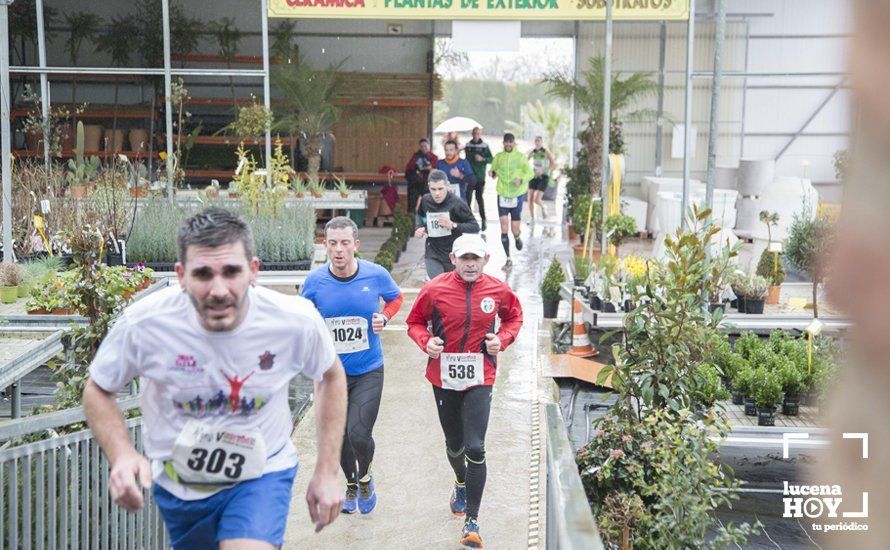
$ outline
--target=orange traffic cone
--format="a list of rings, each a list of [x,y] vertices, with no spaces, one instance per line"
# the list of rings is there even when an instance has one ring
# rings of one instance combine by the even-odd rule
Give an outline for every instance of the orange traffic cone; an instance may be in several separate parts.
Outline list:
[[[594,349],[590,341],[586,326],[581,312],[581,305],[578,299],[574,299],[573,345],[569,355],[580,357],[591,357],[599,354],[598,350]]]

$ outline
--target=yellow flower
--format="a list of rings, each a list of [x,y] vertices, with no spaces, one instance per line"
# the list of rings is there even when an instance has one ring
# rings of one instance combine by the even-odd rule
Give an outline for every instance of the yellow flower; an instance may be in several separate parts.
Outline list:
[[[164,152],[161,152],[160,151],[159,156],[161,160],[166,160],[167,156],[168,155]]]

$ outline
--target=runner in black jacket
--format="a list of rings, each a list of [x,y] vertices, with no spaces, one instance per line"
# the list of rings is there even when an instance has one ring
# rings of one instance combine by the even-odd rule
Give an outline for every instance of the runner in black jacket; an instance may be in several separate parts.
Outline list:
[[[449,258],[454,240],[462,234],[479,232],[479,225],[466,203],[460,197],[449,192],[449,183],[446,174],[440,170],[431,170],[428,181],[429,192],[423,196],[416,214],[415,238],[427,237],[425,257],[425,264],[428,277],[432,279],[441,274],[456,269]]]

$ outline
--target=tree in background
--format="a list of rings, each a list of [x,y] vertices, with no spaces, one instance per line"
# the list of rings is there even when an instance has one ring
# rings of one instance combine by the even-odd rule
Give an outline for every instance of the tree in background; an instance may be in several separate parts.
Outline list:
[[[602,136],[599,130],[604,123],[603,96],[605,73],[605,61],[603,57],[594,57],[589,60],[590,69],[578,75],[577,80],[563,72],[552,72],[544,78],[543,83],[549,85],[548,95],[568,100],[574,100],[576,107],[582,110],[588,117],[587,126],[579,136],[585,145],[588,168],[591,176],[590,189],[594,195],[600,195],[602,187]],[[623,122],[656,118],[657,112],[651,109],[633,109],[637,102],[657,92],[657,83],[650,78],[650,73],[634,72],[625,78],[618,72],[613,72],[611,81],[610,114],[610,153],[622,153],[624,142],[621,127]]]

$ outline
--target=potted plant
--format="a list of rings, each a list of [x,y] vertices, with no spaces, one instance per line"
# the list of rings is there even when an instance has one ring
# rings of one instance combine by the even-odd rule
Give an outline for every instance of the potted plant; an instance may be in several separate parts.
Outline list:
[[[745,296],[747,280],[747,274],[742,271],[736,271],[731,275],[730,282],[730,286],[733,293],[736,297],[734,301],[736,307],[739,313],[746,313],[745,302]]]
[[[787,276],[782,262],[779,257],[779,253],[770,251],[772,243],[771,228],[777,225],[779,220],[779,213],[771,213],[765,210],[760,212],[760,221],[766,225],[768,233],[768,244],[762,253],[757,266],[756,273],[770,281],[769,292],[765,303],[773,305],[778,304],[780,299],[780,286]]]
[[[769,281],[763,277],[755,274],[752,274],[747,277],[743,292],[745,299],[745,313],[750,314],[763,314],[764,309],[765,299],[769,290]]]
[[[810,220],[806,213],[808,209],[806,203],[802,212],[794,216],[784,248],[785,255],[792,267],[811,276],[813,287],[812,292],[814,317],[818,318],[818,304],[817,300],[818,288],[824,277],[824,262],[833,241],[834,223],[825,215],[819,215]]]
[[[753,395],[757,410],[758,426],[775,426],[775,409],[782,402],[783,396],[781,380],[778,373],[774,371],[770,371],[764,368],[758,368],[755,372],[753,384],[754,384]]]
[[[801,396],[807,389],[803,373],[792,360],[780,356],[777,371],[780,377],[784,398],[782,405],[782,413],[788,416],[797,416],[799,412],[799,408]]]
[[[713,254],[710,266],[710,271],[708,281],[709,312],[712,313],[718,309],[725,310],[725,304],[723,297],[725,289],[730,285],[733,276],[732,261],[738,254],[739,244],[732,247],[723,247]]]
[[[317,175],[309,174],[307,177],[307,188],[313,198],[319,199],[323,197],[323,194],[326,188],[326,185],[323,179],[319,178]]]
[[[294,191],[296,199],[303,199],[307,191],[307,186],[304,180],[299,177],[297,177],[292,180],[291,186]]]
[[[543,302],[544,314],[544,319],[551,319],[555,318],[557,313],[560,299],[560,289],[561,285],[565,280],[565,274],[558,260],[554,257],[542,283],[540,289]]]
[[[339,193],[340,197],[344,199],[348,198],[350,188],[344,179],[337,176],[333,174],[331,174],[335,184],[335,186]]]
[[[98,170],[100,166],[99,159],[95,156],[85,159],[84,154],[84,126],[82,122],[78,122],[76,136],[75,159],[69,159],[67,164],[68,170],[66,178],[70,186],[72,196],[76,198],[85,198],[87,193],[87,187],[92,178]]]
[[[748,397],[752,394],[754,375],[754,370],[747,363],[741,369],[736,372],[732,379],[732,387],[733,403],[737,405],[745,404],[745,414],[751,416],[756,415],[753,399]]]
[[[712,365],[708,364],[699,365],[699,383],[697,400],[704,410],[708,410],[712,408],[717,401],[725,400],[731,397],[730,393],[723,384],[718,369]]]
[[[585,283],[594,267],[594,264],[591,259],[577,256],[575,256],[573,261],[574,267],[574,275],[573,282],[575,287],[579,288],[585,285]]]
[[[0,302],[7,304],[15,303],[18,298],[18,286],[22,283],[23,275],[23,271],[20,265],[12,262],[4,262],[0,264]]]
[[[605,230],[609,237],[609,242],[616,247],[616,258],[618,255],[618,250],[621,244],[628,238],[638,234],[635,218],[624,214],[612,214],[606,218],[605,225]]]

